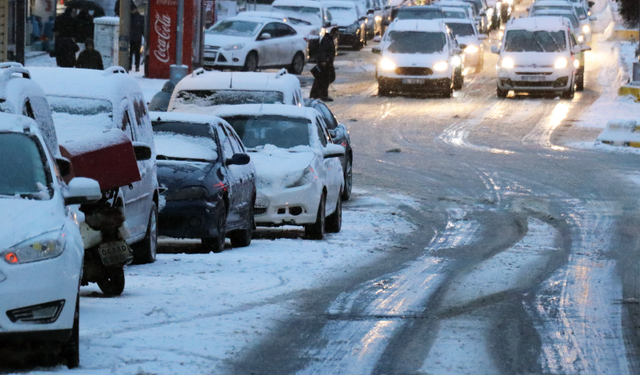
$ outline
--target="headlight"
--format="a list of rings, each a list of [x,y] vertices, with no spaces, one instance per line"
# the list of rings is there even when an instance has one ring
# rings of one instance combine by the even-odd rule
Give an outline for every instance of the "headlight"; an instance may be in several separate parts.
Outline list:
[[[436,71],[443,71],[447,69],[448,67],[448,63],[446,62],[439,62],[435,64],[434,63],[433,69]]]
[[[590,32],[590,26],[587,24],[586,24],[582,26],[582,30],[585,34]]]
[[[456,67],[460,66],[462,64],[462,60],[460,56],[453,56],[451,60],[452,65]]]
[[[471,45],[470,45],[466,47],[464,51],[466,53],[477,53],[479,50],[479,48],[475,46]]]
[[[514,61],[510,58],[507,57],[507,58],[502,59],[501,63],[501,67],[506,69],[510,69],[514,68]]]
[[[556,60],[555,65],[554,64],[555,69],[562,69],[567,67],[568,66],[568,62],[566,58],[558,58],[560,59]]]
[[[291,188],[303,186],[308,184],[312,182],[314,176],[314,172],[313,168],[309,165],[303,170],[302,174],[296,181],[291,184],[286,186],[286,188]]]
[[[201,199],[205,199],[208,195],[208,190],[201,186],[191,186],[189,187],[182,188],[175,192],[167,195],[166,198],[167,201],[174,200],[182,200]]]
[[[64,250],[66,242],[60,231],[49,232],[23,242],[1,253],[4,260],[10,264],[20,264],[34,262],[54,258],[62,254]]]
[[[385,70],[390,71],[395,69],[396,68],[396,64],[392,61],[386,58],[384,58],[380,61],[379,66],[382,70]]]
[[[224,50],[228,50],[226,51],[233,50],[238,50],[242,49],[245,45],[244,43],[240,43],[238,44],[228,45],[224,47]]]
[[[379,15],[378,15],[374,17],[376,22],[378,22],[382,20],[382,17]]]
[[[350,34],[355,33],[356,33],[359,28],[360,24],[356,23],[357,24],[353,24],[346,28],[345,32]]]
[[[584,37],[583,35],[579,35],[578,37],[578,41],[579,43],[583,43],[584,41]]]
[[[573,61],[573,64],[575,68],[579,68],[580,66],[580,61],[576,59],[576,60]]]

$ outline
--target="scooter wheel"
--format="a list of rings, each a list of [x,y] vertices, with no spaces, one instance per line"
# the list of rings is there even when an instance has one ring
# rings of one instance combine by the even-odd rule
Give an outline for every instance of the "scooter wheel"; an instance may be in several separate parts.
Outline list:
[[[103,279],[97,282],[98,286],[106,296],[118,296],[123,292],[125,284],[125,277],[123,268],[119,267],[108,267],[106,273],[107,276]]]

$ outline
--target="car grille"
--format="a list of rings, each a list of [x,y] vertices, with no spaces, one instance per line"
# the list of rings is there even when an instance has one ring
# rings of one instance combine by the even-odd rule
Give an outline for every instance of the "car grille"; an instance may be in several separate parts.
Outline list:
[[[267,212],[267,207],[265,206],[254,206],[254,215],[258,216],[259,215],[265,215]]]
[[[433,71],[429,68],[413,67],[398,67],[395,71],[396,75],[417,76],[425,76],[432,75]]]
[[[554,74],[551,72],[515,72],[516,75],[549,75]]]
[[[554,87],[555,82],[553,81],[536,82],[526,81],[512,81],[513,85],[513,86],[520,87]]]

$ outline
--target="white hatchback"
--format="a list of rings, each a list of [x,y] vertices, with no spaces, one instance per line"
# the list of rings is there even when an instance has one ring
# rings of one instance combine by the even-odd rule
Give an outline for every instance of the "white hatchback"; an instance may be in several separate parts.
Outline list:
[[[308,237],[321,240],[326,232],[340,232],[342,217],[342,192],[344,185],[343,173],[340,158],[345,152],[344,147],[333,144],[320,113],[314,109],[277,105],[239,105],[221,107],[212,113],[227,121],[241,138],[251,157],[251,162],[256,170],[256,181],[257,195],[254,210],[256,226],[303,225]]]
[[[76,217],[66,206],[98,200],[102,197],[97,181],[83,178],[74,178],[67,186],[62,180],[59,168],[35,122],[27,117],[0,113],[0,211],[2,215],[0,222],[0,336],[0,350],[25,352],[36,357],[27,362],[45,360],[44,366],[63,362],[71,368],[79,365],[79,289],[83,266],[84,248]],[[68,166],[68,161],[62,160],[61,164]]]
[[[392,91],[410,91],[422,93],[436,92],[441,94],[445,97],[450,97],[454,88],[454,74],[462,65],[461,51],[450,31],[442,20],[397,20],[390,24],[381,41],[380,48],[373,48],[373,53],[380,53],[382,57],[376,66],[376,76],[378,83],[378,96],[388,95]]]
[[[307,43],[303,36],[287,23],[270,18],[249,18],[241,15],[226,19],[217,23],[205,31],[204,67],[214,69],[225,69],[251,71],[267,68],[287,68],[292,74],[301,74],[304,67]]]

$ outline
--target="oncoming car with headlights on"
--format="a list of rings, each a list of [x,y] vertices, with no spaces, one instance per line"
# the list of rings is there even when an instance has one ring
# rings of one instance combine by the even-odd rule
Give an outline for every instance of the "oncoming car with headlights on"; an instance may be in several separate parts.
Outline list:
[[[484,60],[484,48],[483,41],[487,39],[487,35],[481,34],[477,30],[475,21],[469,20],[458,19],[454,20],[446,20],[446,24],[451,30],[464,53],[464,63],[465,67],[474,67],[476,73],[481,72],[483,68]]]
[[[574,97],[576,72],[579,65],[576,55],[590,48],[576,44],[571,25],[568,20],[561,17],[529,17],[531,18],[513,19],[507,23],[501,47],[492,46],[491,51],[499,55],[497,66],[497,96],[504,99],[510,90],[517,92],[545,92],[549,93],[560,92],[563,99],[570,99]]]
[[[378,82],[378,96],[387,96],[392,91],[410,91],[416,93],[437,93],[449,98],[454,90],[454,81],[455,71],[460,69],[462,62],[461,51],[451,32],[442,20],[395,20],[388,28],[378,48],[371,51],[382,55],[376,66],[376,78]]]

